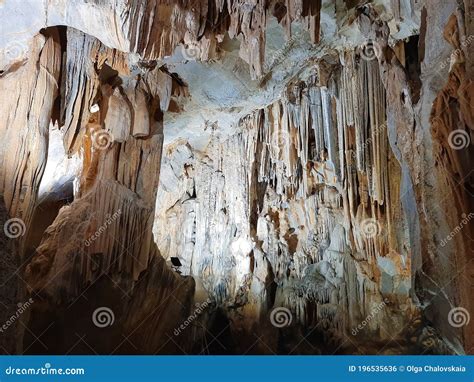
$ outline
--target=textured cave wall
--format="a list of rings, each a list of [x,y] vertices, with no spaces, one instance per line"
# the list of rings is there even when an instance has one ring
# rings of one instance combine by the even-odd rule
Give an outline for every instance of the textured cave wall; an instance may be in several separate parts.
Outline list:
[[[73,203],[61,209],[53,224],[48,227],[25,273],[29,293],[39,299],[30,313],[31,327],[34,333],[47,331],[49,352],[63,353],[71,349],[75,352],[131,352],[150,353],[158,350],[174,352],[163,333],[172,330],[172,326],[189,308],[193,287],[193,280],[180,278],[166,267],[153,241],[151,232],[154,206],[159,177],[163,136],[162,107],[166,108],[171,91],[172,78],[158,68],[150,70],[149,74],[142,77],[132,75],[121,53],[105,48],[96,39],[71,29],[67,34],[66,65],[70,74],[65,79],[64,109],[65,113],[64,137],[65,149],[71,154],[80,149],[83,163]],[[97,329],[89,319],[74,321],[76,315],[88,317],[93,314],[94,308],[103,306],[111,309],[116,323],[106,334],[106,340],[101,336],[89,336]],[[71,334],[88,332],[89,338],[76,347],[77,339]],[[33,347],[30,351],[39,351]]]
[[[282,306],[292,310],[295,323],[306,329],[295,334],[287,349],[278,349],[275,342],[273,351],[290,351],[309,329],[324,337],[324,342],[347,348],[360,343],[361,339],[347,339],[352,329],[386,299],[386,308],[365,330],[365,338],[396,339],[403,343],[416,329],[410,323],[419,317],[410,297],[411,283],[411,255],[407,246],[408,236],[400,199],[401,168],[390,150],[387,135],[385,93],[378,64],[347,53],[344,67],[336,63],[327,74],[327,84],[318,83],[315,76],[291,85],[282,99],[241,121],[242,132],[221,142],[216,136],[204,153],[194,152],[187,143],[169,147],[157,200],[157,217],[154,228],[158,246],[164,255],[182,259],[182,271],[193,276],[229,313],[236,338],[253,337],[260,327],[270,326],[268,318],[271,309]],[[355,120],[357,108],[363,109],[364,120]],[[274,327],[266,341],[277,334]],[[346,82],[351,77],[355,80],[351,85]]]
[[[25,262],[25,243],[23,239],[30,231],[39,188],[47,157],[48,147],[48,132],[54,101],[58,91],[58,82],[60,67],[60,49],[58,33],[45,36],[36,36],[32,42],[32,51],[29,59],[15,64],[11,67],[12,74],[1,78],[1,93],[6,95],[0,105],[2,118],[0,129],[3,144],[0,153],[0,195],[2,195],[2,225],[3,229],[2,262],[2,304],[4,304],[3,317],[5,323],[21,309],[21,304],[28,299],[22,279]],[[22,333],[25,324],[17,320],[9,325],[8,330],[2,331],[2,352],[9,354],[17,352],[22,349]]]
[[[6,243],[1,276],[6,317],[15,313],[15,302],[33,301],[8,332],[1,334],[3,352],[36,353],[304,353],[473,353],[472,325],[451,325],[451,312],[460,308],[472,312],[472,135],[473,121],[472,4],[452,1],[290,1],[202,0],[194,2],[151,0],[135,2],[29,0],[21,3],[6,0],[0,15],[9,33],[0,39],[1,58],[0,91],[8,96],[1,105],[0,191],[5,205],[4,220],[19,219],[21,232]],[[109,326],[97,321],[97,309],[113,318]],[[171,269],[172,257],[181,260],[180,274]]]
[[[47,37],[40,35],[33,40],[33,48],[29,60],[14,64],[10,70],[12,75],[2,75],[1,90],[3,94],[10,94],[1,103],[2,122],[0,127],[4,144],[1,153],[0,193],[4,196],[4,200],[9,214],[23,219],[26,224],[30,222],[47,156],[48,131],[52,113],[53,103],[56,97],[59,86],[58,82],[61,58],[58,34]]]
[[[144,77],[132,75],[122,53],[106,48],[95,38],[71,29],[60,39],[61,31],[54,28],[35,38],[38,46],[36,55],[7,69],[2,78],[2,91],[10,90],[19,96],[11,97],[11,104],[3,103],[5,117],[2,136],[18,153],[2,151],[2,190],[9,217],[14,216],[21,224],[17,250],[5,258],[7,269],[22,262],[19,292],[6,293],[5,303],[14,298],[31,297],[34,303],[9,332],[10,338],[17,336],[18,349],[8,346],[7,352],[89,353],[93,348],[95,352],[127,352],[152,353],[156,351],[175,352],[177,348],[162,333],[172,331],[176,322],[185,318],[192,300],[194,284],[191,279],[179,277],[166,267],[152,239],[152,221],[159,176],[163,137],[163,110],[168,107],[174,81],[169,74],[153,66]],[[27,234],[52,217],[40,216],[33,220],[35,206],[39,211],[47,206],[36,203],[48,151],[50,121],[55,100],[62,113],[55,113],[54,118],[60,122],[64,140],[64,151],[72,156],[78,152],[82,162],[75,186],[73,203],[63,207],[52,221],[32,254],[25,250],[37,239]],[[96,309],[104,306],[113,311],[115,324],[107,334],[107,340],[90,334],[99,330],[90,318]],[[49,197],[53,200],[62,193],[53,187]],[[5,274],[2,280],[9,290],[12,278]],[[62,86],[61,94],[56,93],[60,82]],[[87,341],[78,334],[88,333]],[[45,342],[36,340],[40,334]],[[59,79],[62,60],[63,70]]]
[[[472,217],[474,197],[473,190],[472,163],[473,91],[472,77],[467,73],[467,69],[472,65],[467,51],[472,50],[472,35],[467,34],[466,21],[472,18],[472,6],[465,9],[455,9],[440,2],[427,8],[427,25],[438,17],[448,21],[440,31],[427,28],[425,57],[431,58],[438,49],[429,33],[441,34],[451,53],[443,59],[443,69],[434,74],[428,72],[431,65],[435,62],[428,60],[424,72],[429,79],[422,90],[434,98],[432,107],[420,110],[421,120],[431,127],[433,150],[430,166],[425,171],[434,171],[429,177],[433,190],[425,191],[426,202],[438,207],[428,211],[426,218],[433,222],[445,221],[449,228],[447,232],[435,225],[432,232],[421,236],[426,239],[425,246],[429,250],[422,252],[423,266],[423,275],[429,275],[422,283],[429,291],[442,289],[444,293],[437,293],[436,300],[430,300],[429,316],[449,339],[453,334],[470,354],[473,350],[472,325],[454,328],[441,319],[450,308],[461,306],[471,313],[473,301],[472,295],[474,264],[474,254],[472,246],[473,226],[469,221]],[[449,231],[456,233],[455,239],[446,240],[444,234],[450,235]],[[434,94],[428,89],[434,86],[439,91]],[[438,5],[435,17],[434,5]],[[461,226],[461,230],[456,229]]]
[[[2,285],[0,297],[1,299],[1,313],[0,320],[5,323],[9,318],[18,308],[17,302],[21,300],[19,291],[20,281],[18,277],[18,268],[20,264],[17,249],[14,241],[6,237],[2,237],[0,244],[1,246],[1,257],[0,278]],[[18,347],[18,340],[14,335],[6,336],[2,327],[2,335],[0,338],[0,349],[2,349],[2,354],[16,354]],[[0,205],[0,223],[4,226],[9,218],[6,206],[2,203]],[[16,334],[18,330],[16,325],[10,329]]]
[[[357,22],[362,33],[375,44],[372,51],[359,50],[322,59],[314,68],[316,80],[303,81],[304,73],[288,86],[281,100],[240,121],[242,132],[230,138],[220,138],[218,126],[214,126],[215,133],[204,153],[181,141],[169,146],[157,202],[156,241],[164,256],[181,258],[183,273],[192,275],[228,312],[234,337],[242,342],[242,351],[268,352],[295,351],[290,342],[295,339],[296,349],[308,331],[321,334],[324,352],[334,343],[334,348],[362,352],[395,351],[382,345],[389,339],[400,345],[398,351],[444,353],[472,351],[470,326],[453,327],[448,319],[452,311],[461,307],[469,312],[472,302],[472,230],[471,217],[472,191],[469,159],[471,155],[470,137],[464,141],[465,147],[453,147],[451,132],[463,131],[463,137],[470,136],[472,113],[472,80],[467,76],[469,37],[464,30],[465,13],[454,4],[427,3],[421,10],[422,22],[420,36],[388,45],[390,25],[380,22],[372,8],[362,11]],[[265,331],[272,309],[281,306],[288,308],[294,321],[305,329],[280,333],[289,348],[281,349],[274,328]],[[383,301],[387,303],[378,317],[365,328],[363,335],[351,336],[350,331]]]

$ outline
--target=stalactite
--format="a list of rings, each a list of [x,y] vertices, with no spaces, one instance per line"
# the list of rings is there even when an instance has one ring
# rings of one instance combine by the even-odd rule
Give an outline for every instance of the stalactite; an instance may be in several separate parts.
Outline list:
[[[240,56],[249,63],[252,78],[261,77],[263,73],[264,53],[268,13],[275,7],[282,8],[278,1],[260,0],[250,3],[243,0],[200,0],[192,8],[188,8],[185,1],[171,2],[167,0],[148,0],[141,3],[133,4],[129,12],[122,16],[124,24],[129,25],[128,41],[130,41],[130,51],[139,53],[144,59],[149,60],[159,59],[172,54],[175,47],[182,43],[197,52],[196,57],[204,61],[218,57],[217,46],[227,31],[231,38],[241,38]],[[314,43],[319,43],[321,1],[300,0],[295,3],[291,2],[286,6],[286,16],[283,21],[287,29],[289,36],[291,36],[291,23],[296,20],[302,21],[310,33],[311,38]]]
[[[277,302],[295,312],[295,319],[303,324],[314,314],[316,324],[324,322],[334,336],[344,336],[381,296],[376,284],[368,279],[378,277],[377,258],[384,255],[390,235],[385,229],[390,219],[388,184],[391,173],[388,165],[390,156],[386,129],[385,90],[380,77],[378,64],[362,60],[353,51],[337,70],[333,70],[326,86],[322,86],[316,77],[290,84],[279,100],[241,119],[239,132],[221,143],[212,141],[212,147],[207,150],[212,160],[194,158],[193,162],[199,169],[196,192],[198,212],[193,218],[197,222],[196,244],[183,261],[194,264],[188,272],[203,281],[220,304],[232,303],[239,280],[244,280],[238,271],[227,272],[225,278],[221,273],[248,252],[258,241],[267,257],[283,299]],[[257,225],[252,229],[249,201],[256,197],[251,193],[261,185],[266,187],[263,203],[258,210]],[[376,222],[375,232],[367,232],[366,223]],[[254,162],[256,178],[247,172]],[[229,260],[228,247],[238,249]],[[185,222],[187,217],[170,205]],[[169,211],[164,210],[163,222],[167,222]],[[254,228],[257,238],[248,241]],[[181,256],[175,249],[168,256]],[[364,262],[364,271],[360,270],[359,260]],[[245,266],[242,274],[252,271]],[[207,237],[209,230],[217,236]],[[240,238],[236,247],[233,237]]]
[[[64,136],[64,141],[65,151],[70,155],[77,152],[82,143],[82,139],[86,131],[82,127],[87,123],[90,117],[90,111],[97,93],[99,83],[98,79],[98,75],[94,68],[92,58],[96,53],[100,45],[97,39],[73,29],[68,29],[67,49],[66,54],[66,69],[64,111],[64,125],[62,129]]]

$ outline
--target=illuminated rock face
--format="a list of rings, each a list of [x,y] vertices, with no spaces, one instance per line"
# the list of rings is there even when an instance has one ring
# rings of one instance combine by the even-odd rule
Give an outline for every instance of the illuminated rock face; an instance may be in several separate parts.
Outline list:
[[[5,100],[0,105],[2,223],[5,228],[1,300],[7,308],[5,316],[19,315],[0,336],[4,352],[49,353],[217,354],[280,354],[473,353],[472,325],[466,325],[474,306],[470,291],[474,274],[472,158],[473,100],[472,11],[452,1],[379,1],[367,5],[357,1],[240,1],[202,0],[193,3],[153,0],[130,2],[37,0],[19,3],[6,0],[0,11],[10,33],[1,37],[1,90]]]

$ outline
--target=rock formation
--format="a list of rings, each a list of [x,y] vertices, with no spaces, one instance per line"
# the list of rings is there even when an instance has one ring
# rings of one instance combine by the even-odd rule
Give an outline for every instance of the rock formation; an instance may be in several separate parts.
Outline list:
[[[4,0],[0,5],[4,31],[0,40],[0,90],[4,100],[0,105],[0,182],[2,227],[1,302],[3,306],[0,348],[3,353],[39,354],[474,354],[473,324],[474,230],[473,138],[474,118],[472,3],[452,0],[323,0],[115,0]]]

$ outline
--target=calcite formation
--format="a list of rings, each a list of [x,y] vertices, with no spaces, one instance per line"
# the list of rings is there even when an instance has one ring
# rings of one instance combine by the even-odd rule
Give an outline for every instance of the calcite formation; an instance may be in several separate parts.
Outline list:
[[[0,278],[4,310],[0,344],[2,353],[45,354],[471,354],[474,350],[472,279],[474,275],[472,144],[474,124],[472,5],[470,1],[246,0],[28,0],[6,0],[0,4],[0,18],[4,23],[0,45],[0,88],[4,100],[0,105],[0,186],[3,233]]]

